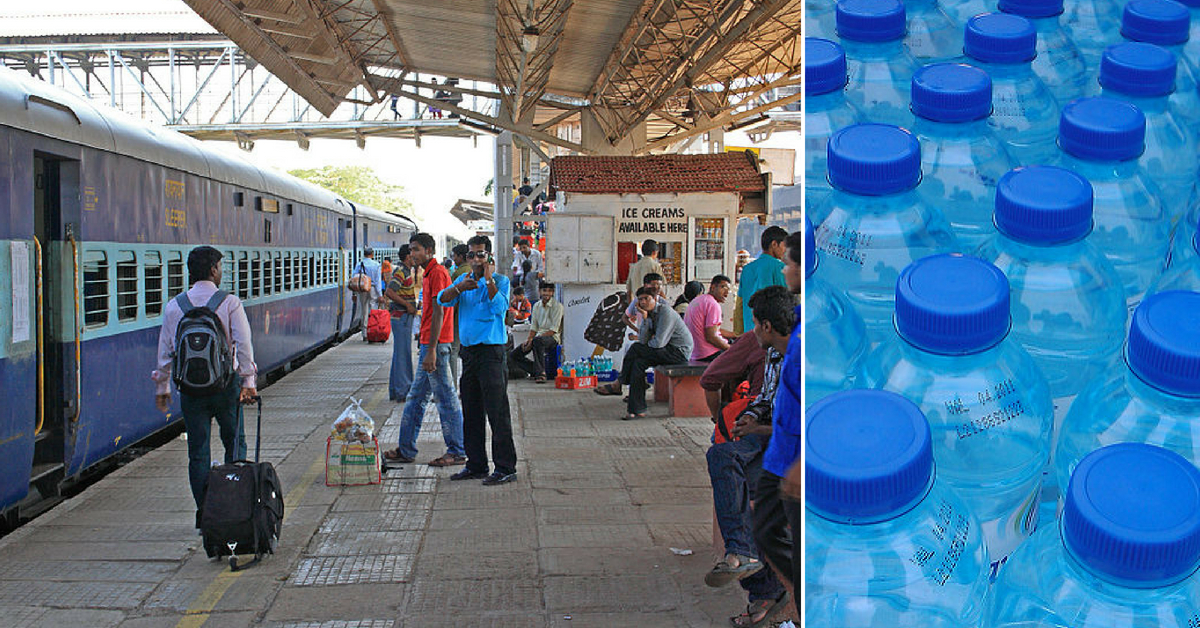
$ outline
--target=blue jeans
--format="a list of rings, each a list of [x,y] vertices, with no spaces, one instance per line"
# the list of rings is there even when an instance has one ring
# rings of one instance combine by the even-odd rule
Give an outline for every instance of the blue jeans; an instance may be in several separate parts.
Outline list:
[[[751,507],[752,491],[762,473],[761,460],[769,439],[759,435],[747,435],[739,440],[717,444],[710,447],[706,455],[712,488],[716,518],[724,541],[726,552],[761,559],[760,553],[754,540]],[[783,589],[770,568],[766,567],[758,573],[738,581],[748,593],[751,602],[763,599],[776,599]]]
[[[413,344],[412,333],[414,316],[407,314],[403,314],[398,317],[391,317],[391,330],[393,338],[393,352],[389,383],[389,398],[394,401],[401,401],[406,398],[413,382],[414,376],[412,357],[412,348]]]
[[[202,506],[211,460],[210,437],[213,418],[217,422],[220,437],[224,447],[224,460],[226,464],[246,459],[247,451],[241,406],[239,402],[242,377],[235,375],[225,390],[215,395],[204,397],[197,397],[181,394],[181,406],[187,438],[190,486],[198,509]]]
[[[419,368],[409,391],[402,414],[398,447],[401,455],[413,459],[417,453],[416,442],[429,398],[432,394],[437,406],[447,453],[458,456],[465,455],[463,440],[463,416],[459,399],[451,379],[450,360],[450,343],[436,344],[436,367],[433,374]],[[430,345],[421,344],[417,362],[422,364]]]

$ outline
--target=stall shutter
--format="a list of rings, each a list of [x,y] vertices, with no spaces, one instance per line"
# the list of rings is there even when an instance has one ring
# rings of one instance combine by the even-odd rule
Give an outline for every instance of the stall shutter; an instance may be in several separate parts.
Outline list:
[[[546,216],[547,224],[545,259],[546,277],[548,281],[558,283],[606,284],[615,282],[614,218],[610,216],[557,214]]]

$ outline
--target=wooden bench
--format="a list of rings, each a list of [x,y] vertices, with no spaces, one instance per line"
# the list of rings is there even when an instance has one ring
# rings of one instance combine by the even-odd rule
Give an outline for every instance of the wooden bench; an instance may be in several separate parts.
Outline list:
[[[704,362],[691,362],[684,364],[662,365],[654,367],[654,397],[656,402],[667,402],[670,416],[677,417],[694,417],[709,416],[710,412],[706,404],[704,391],[698,381],[710,363]]]

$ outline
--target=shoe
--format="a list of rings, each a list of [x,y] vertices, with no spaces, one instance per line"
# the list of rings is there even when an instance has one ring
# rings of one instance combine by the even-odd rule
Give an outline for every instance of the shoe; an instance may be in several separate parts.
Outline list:
[[[482,484],[488,486],[496,485],[511,482],[516,479],[516,473],[504,473],[496,471],[483,479]]]
[[[491,477],[485,472],[479,472],[473,471],[465,467],[464,469],[450,476],[450,480],[454,481],[478,479],[487,477]]]

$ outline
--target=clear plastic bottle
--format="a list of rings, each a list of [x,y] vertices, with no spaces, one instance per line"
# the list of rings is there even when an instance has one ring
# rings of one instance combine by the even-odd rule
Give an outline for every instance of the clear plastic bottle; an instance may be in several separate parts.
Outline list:
[[[906,31],[906,14],[904,5],[898,0],[841,0],[836,6],[837,31],[847,58],[848,78],[846,97],[861,113],[864,121],[905,126],[911,126],[912,116],[909,110],[909,83],[917,65],[904,46],[904,38]]]
[[[1014,166],[1002,143],[991,131],[988,119],[992,109],[992,83],[986,72],[968,65],[944,63],[924,66],[914,74],[911,84],[912,110],[917,118],[912,129],[921,144],[923,178],[917,193],[920,199],[941,212],[950,223],[957,238],[965,250],[972,250],[995,231],[991,219],[997,181]]]
[[[1061,24],[1083,57],[1086,65],[1092,72],[1093,77],[1104,48],[1120,39],[1121,8],[1117,0],[1072,0],[1063,3],[1065,10],[1061,20]]]
[[[1174,243],[1168,266],[1164,272],[1151,286],[1147,294],[1171,290],[1179,290],[1195,292],[1200,292],[1200,235],[1194,227],[1187,238],[1177,238]]]
[[[1148,296],[1134,312],[1124,353],[1124,365],[1089,383],[1076,399],[1062,426],[1055,455],[1056,474],[1060,486],[1065,486],[1075,465],[1088,453],[1102,446],[1122,442],[1146,442],[1175,451],[1194,463],[1200,460],[1200,439],[1196,438],[1197,419],[1200,415],[1200,292],[1166,291]]]
[[[993,132],[1005,145],[1007,152],[1018,165],[1048,164],[1058,156],[1056,144],[1059,107],[1049,89],[1033,70],[1031,63],[1036,57],[1037,32],[1031,21],[1017,15],[994,13],[973,17],[967,23],[964,36],[964,52],[967,62],[987,72],[992,81],[992,110],[988,123]]]
[[[832,192],[827,177],[827,146],[829,138],[836,131],[856,123],[860,120],[860,112],[847,101],[845,91],[847,76],[845,53],[839,45],[831,41],[808,37],[805,41],[804,71],[805,87],[804,133],[805,139],[805,204],[810,208],[820,207]],[[821,218],[810,210],[809,215],[818,224]]]
[[[1031,357],[1010,334],[1010,292],[1007,280],[997,267],[977,258],[958,255],[932,255],[905,268],[896,285],[895,332],[866,357],[858,385],[893,391],[915,402],[930,422],[939,478],[956,491],[980,520],[992,562],[990,576],[993,580],[1009,554],[1037,528],[1041,480],[1050,457],[1053,410],[1048,384]]]
[[[824,0],[805,0],[804,18],[805,33],[806,37],[826,39],[837,42],[835,10],[835,3]]]
[[[1185,119],[1176,116],[1174,106],[1168,99],[1174,88],[1177,60],[1171,52],[1154,44],[1126,42],[1107,48],[1101,61],[1100,80],[1102,95],[1134,104],[1146,117],[1145,150],[1139,160],[1146,174],[1158,187],[1163,205],[1173,222],[1179,220],[1196,201],[1197,181],[1200,164],[1194,132],[1190,130]]]
[[[1059,132],[1060,165],[1087,178],[1092,186],[1094,195],[1094,228],[1089,240],[1101,250],[1120,274],[1128,306],[1132,311],[1152,281],[1163,269],[1169,247],[1170,223],[1158,198],[1159,192],[1140,166],[1138,159],[1143,152],[1146,118],[1135,105],[1103,97],[1089,97],[1072,102],[1063,108]]]
[[[961,30],[970,18],[982,14],[997,11],[997,0],[942,0],[941,8]]]
[[[804,625],[825,628],[941,628],[978,626],[986,606],[988,561],[979,523],[952,489],[935,473],[929,426],[918,407],[901,396],[883,391],[850,390],[827,397],[807,409],[805,436],[805,578]]]
[[[1200,79],[1200,0],[1180,0],[1189,10],[1191,19],[1188,42],[1184,46],[1184,53],[1181,58],[1190,64],[1193,75]]]
[[[906,130],[891,125],[859,124],[838,131],[830,139],[828,149],[829,176],[834,191],[818,214],[825,217],[816,228],[816,244],[822,260],[814,275],[844,293],[863,320],[870,335],[878,337],[891,328],[896,278],[913,261],[932,254],[959,250],[958,243],[941,212],[918,199],[917,191],[920,178],[921,149],[917,139]]]
[[[1183,58],[1185,45],[1188,41],[1191,15],[1187,7],[1173,0],[1130,0],[1123,10],[1120,34],[1127,40],[1159,45],[1170,51],[1178,58]],[[1168,97],[1176,113],[1190,129],[1200,124],[1200,94],[1196,78],[1189,63],[1177,63],[1175,89]]]
[[[862,320],[842,293],[813,275],[819,262],[815,246],[814,225],[805,217],[806,277],[804,295],[805,362],[804,367],[805,404],[809,406],[832,393],[851,388],[862,357],[869,346]]]
[[[962,55],[962,31],[943,10],[938,0],[903,0],[907,16],[907,34],[905,38],[905,45],[912,57],[920,64],[949,61]]]
[[[1195,572],[1200,559],[1200,473],[1190,462],[1169,451],[1150,445],[1127,443],[1096,450],[1083,459],[1071,478],[1061,524],[1044,528],[1014,554],[994,587],[985,625],[994,628],[1192,628],[1200,615],[1200,581]]]
[[[998,7],[1000,11],[1029,19],[1034,25],[1037,32],[1037,55],[1031,65],[1034,71],[1050,90],[1060,107],[1073,100],[1084,95],[1089,70],[1082,56],[1059,22],[1064,10],[1062,0],[999,0]]]

